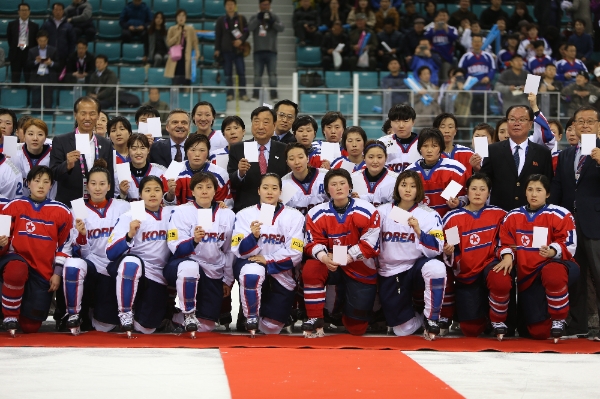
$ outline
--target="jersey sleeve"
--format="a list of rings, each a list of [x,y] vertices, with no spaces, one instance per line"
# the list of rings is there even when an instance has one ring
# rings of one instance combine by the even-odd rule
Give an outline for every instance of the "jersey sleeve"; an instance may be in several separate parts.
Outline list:
[[[286,239],[283,247],[271,254],[265,254],[267,273],[274,274],[292,269],[295,265],[301,263],[304,245],[303,237],[304,235],[304,224],[305,220],[300,213],[295,212],[289,216],[295,216],[293,220],[284,220],[287,228],[285,234]]]
[[[232,249],[232,238],[234,226],[235,217],[232,211],[231,215],[228,220],[228,227],[225,232],[225,237],[223,245],[221,250],[225,254],[226,260],[224,267],[224,273],[223,282],[231,287],[234,281],[233,268],[233,264],[235,259],[235,255]]]
[[[127,243],[126,236],[129,231],[131,220],[131,213],[127,213],[118,218],[112,233],[109,237],[106,252],[107,256],[110,261],[114,261],[124,254],[128,252],[133,245],[133,240]]]
[[[504,219],[500,228],[499,243],[497,252],[497,256],[500,260],[504,254],[511,254],[513,258],[513,261],[516,260],[516,255],[515,251],[516,245],[516,237],[514,237],[511,226],[512,222],[512,218],[509,213]]]
[[[11,159],[5,159],[4,162],[3,169],[2,167],[3,172],[0,176],[2,183],[0,186],[0,196],[10,199],[14,199],[23,195],[23,182],[21,173],[16,165],[9,160]]]
[[[555,138],[543,113],[540,111],[535,114],[534,120],[534,131],[531,137],[531,141],[538,144],[546,146],[548,148],[552,151],[554,148],[555,142]]]
[[[427,219],[423,220],[423,224],[421,227],[421,233],[415,242],[417,249],[421,251],[425,257],[432,258],[440,255],[443,249],[444,242],[444,238],[441,219],[437,212],[434,211],[427,214]]]
[[[374,210],[371,214],[368,222],[368,226],[365,226],[362,230],[364,231],[359,238],[359,242],[348,249],[348,253],[354,261],[373,258],[379,255],[380,247],[379,243],[380,233],[380,216],[377,210]]]
[[[318,213],[313,214],[309,213],[306,218],[306,222],[305,243],[304,251],[306,255],[310,256],[315,259],[318,259],[316,255],[322,251],[328,252],[328,239],[323,234],[323,229],[318,225],[325,219],[321,217],[321,222],[317,219],[316,223],[313,219]]]
[[[62,211],[62,215],[60,219],[60,224],[56,227],[58,228],[57,243],[57,249],[54,262],[55,268],[54,274],[58,274],[62,276],[62,268],[67,258],[72,257],[72,248],[74,239],[72,234],[73,218],[72,213],[66,208]]]
[[[575,255],[577,243],[577,238],[575,224],[573,217],[569,212],[562,219],[557,227],[553,230],[553,242],[548,246],[556,250],[557,253],[555,257],[562,260],[571,260]]]
[[[170,219],[168,225],[167,244],[171,252],[177,258],[185,257],[190,255],[195,251],[195,245],[193,232],[196,226],[190,226],[189,221],[186,221],[186,211],[180,207],[176,207],[174,213]]]
[[[260,236],[258,239],[251,233],[250,226],[251,221],[247,220],[244,213],[239,212],[236,219],[231,244],[235,256],[245,259],[260,253]]]

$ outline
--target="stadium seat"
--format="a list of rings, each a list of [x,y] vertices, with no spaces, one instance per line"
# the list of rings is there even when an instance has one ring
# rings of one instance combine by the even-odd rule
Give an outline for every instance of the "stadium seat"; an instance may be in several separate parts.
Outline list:
[[[479,20],[482,12],[482,11],[489,7],[489,5],[485,4],[474,4],[476,5],[472,5],[472,10],[473,12],[477,17]]]
[[[0,13],[7,14],[14,14],[16,17],[18,9],[18,5],[23,1],[21,0],[3,0],[1,1],[0,2]]]
[[[92,7],[92,15],[96,16],[99,15],[100,11],[100,0],[87,0],[87,3],[91,5]]]
[[[382,106],[382,95],[359,95],[359,114],[379,114],[382,112],[376,112],[373,108]]]
[[[446,7],[447,10],[449,15],[450,15],[456,11],[460,8],[458,4],[447,4]]]
[[[126,88],[124,91],[129,94],[136,96],[140,101],[140,103],[145,103],[143,102],[147,101],[147,92],[141,90],[137,90],[129,89]]]
[[[170,104],[170,91],[168,90],[159,90],[160,94],[160,100],[165,102],[168,104]]]
[[[223,1],[219,0],[205,0],[204,5],[204,16],[207,18],[218,18],[225,13]]]
[[[194,22],[189,24],[194,27],[195,30],[203,30],[203,22]]]
[[[74,126],[75,120],[73,115],[56,115],[54,119],[55,128],[54,131],[54,136],[59,135],[71,132],[74,130]]]
[[[164,68],[148,68],[148,76],[147,83],[149,86],[166,85],[171,85],[173,79],[164,77]]]
[[[45,15],[49,14],[49,4],[48,0],[29,0],[25,1],[30,5],[30,10],[32,15]]]
[[[53,114],[48,112],[44,112],[43,117],[42,115],[38,113],[34,113],[31,115],[33,118],[40,119],[46,123],[48,127],[48,134],[52,134],[54,122],[54,119]]]
[[[186,10],[188,18],[197,18],[202,17],[203,13],[203,2],[198,0],[179,0],[179,8]],[[223,5],[221,14],[224,14]]]
[[[120,39],[122,30],[118,20],[100,20],[98,24],[98,39],[107,39],[109,40],[114,39]]]
[[[509,5],[511,4],[504,5],[504,3],[501,7],[508,15],[510,17],[512,16],[515,10],[515,5]]]
[[[133,63],[138,64],[142,63],[144,55],[144,45],[140,43],[124,43],[122,50],[122,61],[125,63]]]
[[[187,109],[191,110],[193,107],[199,100],[198,101],[199,96],[197,92],[194,92],[193,95],[189,93],[182,92],[180,91],[178,95],[178,107],[183,109]]]
[[[122,116],[126,118],[130,123],[132,127],[136,127],[135,116],[135,114],[127,113],[120,113],[120,116]]]
[[[4,51],[6,59],[8,60],[8,57],[9,45],[7,40],[0,40],[0,49],[1,47]]]
[[[145,69],[142,67],[121,67],[119,73],[119,83],[122,85],[144,85],[146,78]]]
[[[120,61],[121,51],[121,47],[120,43],[116,42],[111,43],[107,42],[97,42],[95,46],[95,55],[103,54],[107,56],[110,64],[111,63]]]
[[[27,107],[27,89],[18,89],[4,88],[0,90],[0,107],[5,108],[13,109],[18,108],[23,108]]]
[[[0,82],[5,82],[9,80],[8,75],[8,66],[3,66],[1,67],[0,68]]]
[[[200,101],[207,101],[211,103],[215,109],[216,113],[225,113],[227,108],[226,92],[201,92],[200,95]]]
[[[7,30],[10,20],[6,19],[2,19],[1,21],[0,19],[0,37],[6,37],[7,35]],[[7,55],[6,53],[5,55]]]
[[[216,23],[216,21],[205,21],[203,25],[203,29],[205,30],[209,30],[214,31]]]
[[[100,15],[109,16],[116,16],[120,14],[126,4],[126,0],[102,0],[101,5],[100,11]]]
[[[325,114],[328,109],[327,104],[327,99],[325,94],[314,94],[302,93],[300,96],[300,112],[304,113],[313,114]]]
[[[328,88],[333,88],[346,89],[352,87],[351,82],[351,77],[350,72],[346,71],[325,71],[325,83]]]
[[[203,86],[224,86],[224,71],[217,69],[201,69],[201,81]],[[216,80],[219,79],[219,81]]]
[[[536,19],[534,15],[534,5],[527,5],[528,10],[529,14],[534,20],[535,21]]]
[[[178,8],[177,0],[153,0],[152,10],[154,14],[155,13],[161,11],[167,17],[174,17],[176,12]]]
[[[320,47],[311,47],[308,46],[304,47],[297,47],[296,53],[297,65],[302,67],[321,66],[321,52]]]
[[[72,110],[74,105],[74,91],[72,90],[61,90],[59,91],[58,100],[58,109],[65,110]]]
[[[210,65],[214,63],[214,56],[215,46],[211,44],[203,44],[202,47],[201,51],[202,55],[202,63],[206,65]]]
[[[34,18],[30,18],[31,21],[35,23],[40,27],[42,26],[45,21],[43,20],[45,19],[40,18],[38,19]]]
[[[360,119],[360,126],[363,128],[367,135],[368,139],[377,139],[383,136],[383,132],[380,130],[383,124],[382,120],[370,119]]]
[[[328,110],[334,111],[338,111],[346,115],[351,115],[353,112],[353,95],[350,93],[344,94],[339,95],[335,94],[327,94],[328,106]]]
[[[359,78],[359,85],[360,89],[379,89],[379,76],[378,72],[358,72]]]

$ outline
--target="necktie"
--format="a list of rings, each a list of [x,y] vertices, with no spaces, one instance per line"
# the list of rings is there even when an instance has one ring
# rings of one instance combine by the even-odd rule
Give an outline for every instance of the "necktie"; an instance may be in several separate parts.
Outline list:
[[[517,173],[519,169],[520,157],[519,153],[520,147],[518,144],[515,148],[514,156],[514,160],[517,171]]]
[[[576,180],[577,182],[579,178],[581,173],[582,168],[586,158],[586,155],[580,155],[580,156],[577,167],[576,174]]]
[[[182,158],[181,145],[177,144],[176,145],[176,152],[174,160],[177,162],[182,162]]]
[[[266,174],[267,170],[267,163],[264,152],[267,148],[263,145],[262,144],[259,148],[260,153],[259,154],[259,164],[261,175],[262,175]]]

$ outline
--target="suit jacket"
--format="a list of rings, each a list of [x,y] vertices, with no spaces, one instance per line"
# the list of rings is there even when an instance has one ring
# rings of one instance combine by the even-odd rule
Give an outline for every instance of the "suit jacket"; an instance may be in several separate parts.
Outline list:
[[[61,202],[70,208],[71,206],[71,201],[82,197],[83,193],[83,176],[80,161],[76,161],[74,167],[69,171],[67,168],[66,156],[68,153],[76,150],[75,136],[75,132],[71,132],[63,135],[58,135],[53,139],[52,148],[50,155],[50,165],[57,183],[57,193],[56,200]],[[107,199],[114,198],[114,187],[113,146],[110,140],[96,135],[98,146],[98,154],[99,158],[103,158],[107,163],[109,174],[109,181],[111,188],[107,194]],[[86,176],[88,170],[91,169],[91,164],[89,169],[86,168]]]
[[[272,138],[273,141],[278,141],[282,143],[288,145],[286,144],[297,142],[297,141],[294,134],[290,132],[288,132],[280,139],[274,134]]]
[[[514,162],[514,158],[511,149],[509,139],[501,142],[495,143],[489,146],[489,157],[485,158],[480,172],[486,173],[492,182],[492,188],[490,202],[494,205],[508,211],[527,204],[526,195],[526,181],[529,176],[533,174],[541,174],[546,175],[549,179],[553,179],[553,174],[551,154],[550,150],[546,147],[529,141],[528,145],[528,149],[521,174],[517,176],[517,169]]]
[[[18,18],[15,20],[10,22],[7,27],[7,41],[9,45],[9,60],[11,63],[18,58],[22,51],[26,51],[32,47],[37,46],[37,41],[36,37],[39,29],[39,25],[31,21],[31,17],[28,22],[28,46],[26,49],[22,50],[18,48],[19,35],[20,27],[20,19]]]
[[[227,170],[229,174],[231,186],[234,197],[234,206],[233,211],[236,212],[249,206],[255,205],[259,203],[258,189],[261,177],[260,168],[258,163],[251,163],[251,166],[242,180],[238,179],[238,166],[239,162],[244,156],[244,142],[230,146],[229,153],[229,158]],[[288,169],[285,157],[285,152],[286,144],[271,140],[271,145],[270,149],[267,169],[267,173],[275,173],[281,177],[288,173]]]
[[[171,142],[169,138],[156,141],[151,145],[149,156],[149,162],[158,164],[168,168],[172,161],[171,148]],[[185,156],[183,147],[184,143],[181,144],[181,149],[184,160]]]
[[[46,48],[46,57],[53,61],[52,65],[48,67],[49,73],[47,76],[49,77],[51,82],[58,82],[58,75],[62,70],[62,65],[60,60],[58,56],[58,52],[56,48],[48,45]],[[27,65],[30,71],[32,82],[36,82],[36,78],[40,77],[37,72],[39,65],[34,62],[40,53],[38,45],[29,49]]]
[[[555,176],[552,182],[550,202],[568,209],[574,215],[577,225],[586,237],[595,240],[600,239],[600,197],[600,165],[588,155],[583,164],[579,180],[575,181],[575,166],[576,147],[572,146],[560,152]],[[596,140],[596,147],[600,147],[600,139]]]
[[[116,85],[118,81],[116,74],[110,69],[106,68],[99,77],[97,73],[93,73],[90,77],[89,84],[98,86],[105,85]],[[113,87],[101,87],[97,94],[98,101],[109,101],[116,102],[116,87],[112,86]],[[96,93],[96,87],[87,87],[87,93],[90,94]]]
[[[75,72],[87,72],[89,76],[85,79],[87,83],[95,70],[95,61],[94,57],[91,53],[87,52],[84,58],[84,64],[85,68],[80,71],[79,69],[78,62],[79,58],[78,57],[77,52],[72,52],[67,59],[66,64],[66,77],[73,78],[72,74]]]

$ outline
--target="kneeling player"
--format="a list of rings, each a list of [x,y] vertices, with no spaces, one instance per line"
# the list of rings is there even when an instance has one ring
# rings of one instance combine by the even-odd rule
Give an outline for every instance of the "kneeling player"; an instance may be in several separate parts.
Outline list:
[[[139,183],[139,194],[146,208],[142,218],[134,220],[132,211],[123,214],[118,220],[108,241],[107,256],[111,263],[106,267],[109,274],[116,282],[116,292],[121,329],[130,337],[133,330],[149,334],[159,327],[165,316],[168,296],[166,281],[163,275],[163,269],[170,255],[170,251],[167,245],[168,222],[173,211],[173,207],[162,207],[163,187],[160,178],[156,176],[146,176]]]
[[[279,203],[282,187],[282,181],[276,174],[268,173],[262,176],[258,192],[261,204],[245,208],[237,213],[232,241],[232,250],[238,258],[234,265],[234,274],[240,286],[240,296],[244,315],[247,319],[246,328],[253,337],[257,328],[265,334],[278,334],[289,319],[294,301],[294,290],[296,285],[293,275],[294,267],[301,263],[304,244],[303,233],[305,218],[299,211]],[[259,221],[263,205],[271,205],[275,207],[271,224]]]
[[[198,172],[191,178],[190,189],[195,201],[177,207],[169,221],[168,238],[168,245],[173,255],[164,270],[164,275],[170,287],[176,287],[182,313],[175,314],[174,321],[184,325],[185,330],[191,332],[193,339],[196,331],[205,332],[212,331],[219,318],[223,297],[228,297],[233,283],[232,265],[234,258],[231,248],[231,239],[236,215],[228,208],[221,208],[214,198],[219,186],[216,177],[209,172]],[[201,209],[210,214],[210,222],[197,219]]]
[[[381,205],[378,210],[381,216],[381,248],[379,258],[379,295],[388,326],[392,327],[395,334],[399,336],[411,335],[420,328],[424,321],[425,331],[425,338],[433,340],[441,331],[438,323],[444,292],[446,276],[446,268],[442,262],[433,258],[441,254],[443,246],[443,236],[439,214],[432,209],[419,203],[424,197],[424,190],[419,175],[413,171],[403,171],[396,180],[393,193],[393,203]],[[423,316],[414,314],[412,296],[414,291],[423,291],[425,304]],[[407,222],[395,220],[395,208],[411,213]]]
[[[36,333],[48,315],[53,294],[60,286],[63,264],[71,252],[70,233],[73,222],[71,212],[62,204],[46,198],[54,182],[52,171],[46,166],[39,165],[32,168],[27,175],[27,181],[31,196],[10,201],[2,210],[2,214],[11,216],[12,220],[9,236],[0,236],[0,275],[2,279],[2,312],[4,316],[3,325],[13,337],[19,324],[25,333]]]
[[[567,316],[569,311],[569,286],[576,282],[579,277],[579,268],[573,257],[576,250],[576,233],[574,219],[569,211],[559,206],[546,204],[546,200],[549,196],[550,184],[549,179],[543,175],[535,174],[527,179],[526,194],[528,205],[515,209],[508,213],[500,229],[500,240],[501,246],[498,252],[502,260],[494,269],[510,271],[516,259],[518,298],[520,312],[524,317],[529,332],[534,339],[546,339],[551,335],[555,342],[564,334]],[[546,243],[537,248],[534,244],[538,244],[541,239]]]
[[[332,169],[325,176],[324,185],[330,201],[314,207],[308,212],[306,229],[307,243],[305,250],[307,256],[312,257],[305,263],[303,271],[304,294],[308,319],[302,326],[306,337],[322,337],[324,324],[323,313],[326,294],[325,285],[339,285],[340,290],[345,291],[345,302],[342,319],[345,328],[353,335],[362,335],[366,331],[373,307],[377,290],[376,284],[377,272],[374,258],[379,254],[380,219],[377,210],[369,203],[363,200],[349,198],[352,187],[351,175],[344,169]],[[333,261],[334,246],[340,246],[347,250],[345,266]]]
[[[484,174],[476,173],[467,180],[466,186],[469,204],[463,208],[453,210],[444,217],[444,231],[456,227],[461,241],[457,246],[445,244],[444,251],[446,264],[453,269],[455,280],[454,284],[456,312],[460,327],[464,335],[474,337],[480,335],[485,329],[488,323],[486,315],[489,302],[489,317],[496,336],[500,341],[507,331],[506,320],[512,282],[511,273],[496,271],[492,272],[492,268],[499,262],[494,258],[501,223],[507,213],[498,207],[485,205],[491,190],[491,180]]]

